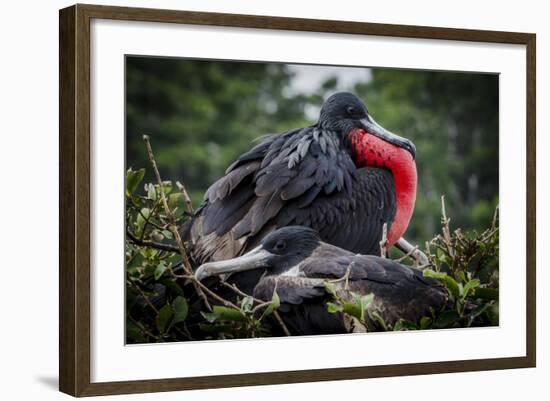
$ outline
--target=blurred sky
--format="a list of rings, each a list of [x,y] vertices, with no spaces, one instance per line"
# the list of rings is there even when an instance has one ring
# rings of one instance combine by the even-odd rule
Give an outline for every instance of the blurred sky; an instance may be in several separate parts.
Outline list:
[[[328,79],[333,77],[337,77],[337,85],[334,90],[330,90],[325,93],[325,98],[338,91],[351,91],[357,82],[367,82],[371,80],[372,74],[370,68],[360,67],[346,67],[328,66],[306,65],[297,65],[289,64],[288,69],[295,74],[289,86],[285,90],[285,94],[292,96],[299,94],[310,94],[317,93],[322,84]],[[315,106],[308,106],[305,111],[307,117],[312,120],[316,120],[319,113],[319,108]]]

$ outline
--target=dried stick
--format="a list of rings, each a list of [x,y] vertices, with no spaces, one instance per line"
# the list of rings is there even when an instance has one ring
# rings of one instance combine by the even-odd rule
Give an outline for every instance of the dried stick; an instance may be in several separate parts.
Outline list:
[[[152,304],[148,297],[139,286],[130,280],[126,281],[131,284],[130,285],[136,289],[140,295],[151,309],[157,314],[159,313],[158,309]]]
[[[186,204],[187,212],[191,214],[194,212],[191,200],[186,189],[184,185],[178,181],[176,181],[176,185],[182,194],[184,198],[184,200]]]
[[[135,324],[142,333],[156,340],[160,340],[161,339],[160,337],[155,335],[148,330],[139,322],[129,314],[128,313],[128,318]]]
[[[349,292],[349,279],[351,271],[351,270],[355,264],[355,262],[351,262],[348,266],[344,275],[340,278],[333,280],[329,280],[330,283],[336,283],[344,281],[344,285],[345,285],[344,289]]]
[[[450,229],[449,225],[450,221],[446,214],[445,199],[444,195],[441,196],[442,218],[442,230],[444,238],[444,242],[447,248],[448,253],[451,258],[454,258],[454,251],[451,246],[451,240]]]
[[[169,220],[169,228],[175,238],[178,249],[183,262],[184,269],[188,275],[193,275],[193,270],[189,261],[186,250],[176,225],[174,216],[168,205],[162,181],[154,156],[150,142],[150,139],[148,135],[144,135],[143,137],[148,153],[149,159],[152,165],[159,187],[162,202],[167,216]],[[209,311],[213,310],[202,288],[195,279],[192,282],[198,295],[201,297],[205,305]]]
[[[137,245],[149,247],[169,252],[179,253],[179,248],[169,244],[165,244],[153,241],[140,239],[136,237],[128,230],[126,231],[127,236],[131,242]]]
[[[386,258],[387,254],[387,247],[388,243],[387,236],[387,223],[384,223],[382,230],[382,238],[379,244],[380,244],[380,248],[381,256],[382,258]]]

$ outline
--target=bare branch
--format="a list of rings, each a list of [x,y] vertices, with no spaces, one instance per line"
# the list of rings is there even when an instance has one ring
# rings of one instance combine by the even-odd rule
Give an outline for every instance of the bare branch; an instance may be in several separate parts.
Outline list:
[[[165,244],[153,241],[140,239],[135,237],[128,229],[126,233],[129,240],[136,245],[149,247],[169,252],[179,253],[179,248],[169,244]]]
[[[387,254],[387,247],[388,243],[387,236],[387,223],[384,223],[382,230],[382,238],[379,244],[380,244],[380,250],[381,256],[382,258],[386,258]]]
[[[177,181],[176,180],[176,184],[178,188],[182,194],[187,208],[187,212],[191,214],[194,212],[191,200],[185,187],[181,182]]]
[[[145,135],[143,137],[148,153],[149,158],[153,168],[159,187],[160,194],[167,218],[169,219],[169,228],[175,238],[183,264],[184,269],[188,275],[193,275],[193,270],[189,261],[188,255],[176,225],[174,216],[168,205],[168,204],[164,190],[163,183],[154,156],[150,142],[149,136]],[[193,284],[197,293],[202,299],[209,311],[213,310],[202,288],[196,280],[193,280]]]

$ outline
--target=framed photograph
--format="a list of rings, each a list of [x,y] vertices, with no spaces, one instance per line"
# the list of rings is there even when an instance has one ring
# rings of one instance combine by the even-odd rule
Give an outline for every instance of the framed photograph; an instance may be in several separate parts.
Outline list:
[[[534,367],[536,362],[535,265],[535,34],[86,5],[77,5],[60,10],[60,391],[75,396],[85,396]]]

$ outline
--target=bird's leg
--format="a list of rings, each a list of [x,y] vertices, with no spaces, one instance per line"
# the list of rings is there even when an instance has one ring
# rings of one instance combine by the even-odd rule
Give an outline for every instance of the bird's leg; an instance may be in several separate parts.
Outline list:
[[[405,256],[411,256],[415,259],[419,266],[424,267],[429,264],[429,260],[426,254],[421,251],[415,246],[411,245],[403,236],[396,242],[395,246],[405,254]]]

